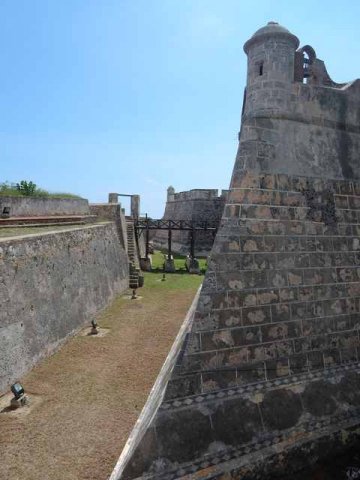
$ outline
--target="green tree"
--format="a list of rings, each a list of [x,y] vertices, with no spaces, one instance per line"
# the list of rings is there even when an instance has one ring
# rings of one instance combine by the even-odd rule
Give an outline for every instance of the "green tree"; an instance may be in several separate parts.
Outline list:
[[[16,189],[23,195],[28,196],[32,196],[36,192],[36,188],[37,188],[36,184],[31,181],[28,182],[24,180],[23,180],[16,184]]]

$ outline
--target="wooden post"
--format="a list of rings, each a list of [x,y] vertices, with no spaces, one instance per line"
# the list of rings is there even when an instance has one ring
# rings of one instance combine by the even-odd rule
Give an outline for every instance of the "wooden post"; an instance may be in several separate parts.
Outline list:
[[[190,257],[193,258],[195,257],[195,251],[194,253],[195,247],[195,230],[193,226],[192,229],[190,231]]]
[[[171,250],[172,231],[169,227],[168,234],[168,258],[170,261],[172,253]]]
[[[145,256],[147,260],[149,257],[149,221],[146,213],[146,240],[145,238],[146,244],[146,254]]]

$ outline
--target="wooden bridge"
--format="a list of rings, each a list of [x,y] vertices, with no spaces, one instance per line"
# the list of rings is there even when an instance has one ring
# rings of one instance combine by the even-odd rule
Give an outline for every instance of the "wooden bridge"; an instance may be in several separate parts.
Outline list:
[[[145,232],[146,258],[149,256],[149,234],[150,230],[168,230],[168,258],[170,258],[172,254],[172,231],[190,231],[190,257],[194,259],[195,240],[197,231],[211,231],[215,237],[215,235],[219,226],[217,222],[201,221],[178,220],[166,219],[153,219],[147,217],[136,219],[134,223],[137,239]]]

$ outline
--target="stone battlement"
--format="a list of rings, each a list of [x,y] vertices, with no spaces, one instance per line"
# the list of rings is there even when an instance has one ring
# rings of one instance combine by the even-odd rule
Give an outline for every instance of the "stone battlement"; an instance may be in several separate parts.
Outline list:
[[[170,201],[189,200],[196,200],[198,199],[205,200],[209,199],[210,200],[217,198],[219,198],[218,191],[218,189],[192,189],[192,190],[175,193],[172,200]]]

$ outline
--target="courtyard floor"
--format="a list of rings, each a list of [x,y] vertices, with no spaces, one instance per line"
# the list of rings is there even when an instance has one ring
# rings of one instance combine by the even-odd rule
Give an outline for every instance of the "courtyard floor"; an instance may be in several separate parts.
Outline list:
[[[41,362],[29,373],[20,379],[30,397],[34,399],[33,407],[27,415],[15,415],[11,413],[0,413],[0,480],[106,480],[110,475],[131,430],[144,404],[203,277],[183,274],[168,274],[165,282],[161,281],[162,274],[146,273],[145,286],[138,292],[143,298],[131,301],[128,296],[120,296],[96,318],[100,327],[109,329],[109,333],[99,338],[79,335],[72,338],[55,354]]]

